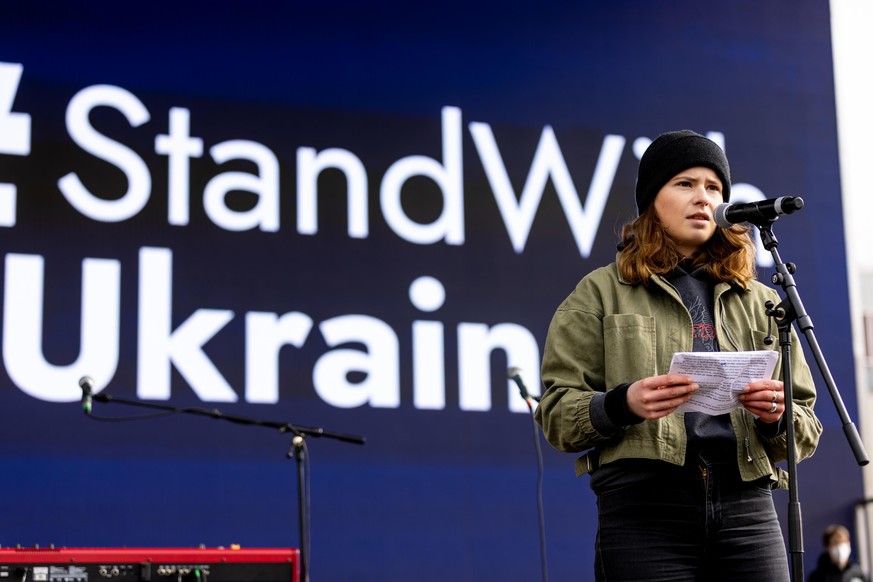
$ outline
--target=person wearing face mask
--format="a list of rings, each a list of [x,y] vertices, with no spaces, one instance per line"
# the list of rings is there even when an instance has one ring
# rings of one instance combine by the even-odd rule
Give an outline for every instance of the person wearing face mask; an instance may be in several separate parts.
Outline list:
[[[808,580],[810,582],[869,582],[867,578],[858,564],[850,561],[851,551],[851,544],[849,531],[842,525],[831,525],[826,528],[823,537],[823,543],[825,550],[819,557],[816,568],[811,574]]]
[[[576,461],[577,476],[588,472],[599,510],[595,550],[596,581],[712,581],[777,582],[789,580],[788,561],[771,494],[772,487],[787,487],[788,476],[776,463],[787,458],[786,426],[793,421],[798,461],[812,456],[823,428],[813,412],[816,390],[797,335],[792,329],[793,418],[785,418],[785,392],[781,377],[781,357],[772,378],[752,382],[743,388],[738,409],[724,415],[676,412],[700,387],[688,376],[668,373],[674,352],[780,350],[778,339],[769,343],[765,301],[781,302],[777,292],[755,280],[755,250],[748,226],[717,227],[712,216],[716,206],[730,199],[730,169],[723,151],[716,143],[690,130],[665,133],[653,141],[640,160],[635,194],[639,217],[624,227],[615,262],[588,273],[556,310],[549,328],[542,363],[544,391],[535,416],[549,442],[561,452],[587,452]]]

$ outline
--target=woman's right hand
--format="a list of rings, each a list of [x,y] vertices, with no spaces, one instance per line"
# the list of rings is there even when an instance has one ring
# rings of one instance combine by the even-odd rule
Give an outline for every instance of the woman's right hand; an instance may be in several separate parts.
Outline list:
[[[675,411],[677,407],[689,401],[694,393],[699,389],[699,385],[693,382],[690,376],[679,374],[669,374],[642,379],[635,382],[627,389],[627,406],[630,412],[644,419],[655,419],[663,417]]]

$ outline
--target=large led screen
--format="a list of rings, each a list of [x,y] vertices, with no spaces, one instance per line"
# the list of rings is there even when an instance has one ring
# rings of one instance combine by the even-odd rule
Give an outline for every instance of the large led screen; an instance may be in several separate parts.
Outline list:
[[[734,202],[800,194],[807,206],[774,225],[783,258],[797,264],[798,286],[846,405],[855,410],[827,1],[791,6],[745,1],[728,3],[566,2],[535,4],[459,3],[104,3],[6,4],[0,11],[0,245],[3,261],[0,387],[2,546],[298,547],[297,469],[288,432],[210,418],[224,414],[366,437],[365,445],[308,436],[313,578],[321,580],[533,580],[540,576],[537,464],[529,411],[506,370],[518,366],[532,392],[539,392],[538,367],[550,317],[581,276],[614,258],[618,230],[635,215],[633,192],[637,160],[651,139],[663,131],[691,128],[722,144],[732,164]],[[573,457],[544,446],[543,513],[552,580],[584,579],[592,571],[596,510],[586,478],[574,478]],[[816,410],[827,428],[818,454],[799,469],[808,541],[831,521],[848,521],[861,481],[823,382]],[[85,375],[114,403],[94,402],[91,419],[82,413],[79,380]],[[212,415],[162,414],[124,404],[120,400],[213,411]],[[767,281],[773,264],[762,250],[759,273]]]

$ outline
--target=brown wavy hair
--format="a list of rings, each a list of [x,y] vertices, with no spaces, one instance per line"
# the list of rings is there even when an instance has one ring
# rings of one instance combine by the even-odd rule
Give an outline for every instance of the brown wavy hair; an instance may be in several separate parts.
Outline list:
[[[623,278],[630,283],[648,285],[653,275],[664,275],[671,272],[685,259],[677,249],[658,219],[652,204],[637,218],[623,227],[619,247],[618,268]],[[693,268],[705,267],[707,274],[717,282],[735,282],[745,289],[756,278],[755,259],[755,246],[749,233],[750,227],[735,225],[730,228],[717,227],[713,236],[691,259]]]

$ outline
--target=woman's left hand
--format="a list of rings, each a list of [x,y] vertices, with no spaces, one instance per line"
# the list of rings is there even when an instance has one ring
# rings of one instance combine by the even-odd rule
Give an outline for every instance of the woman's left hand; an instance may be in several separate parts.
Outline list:
[[[785,396],[783,382],[776,380],[762,380],[753,382],[746,386],[738,398],[746,410],[755,415],[764,423],[769,424],[779,421],[785,410]]]

